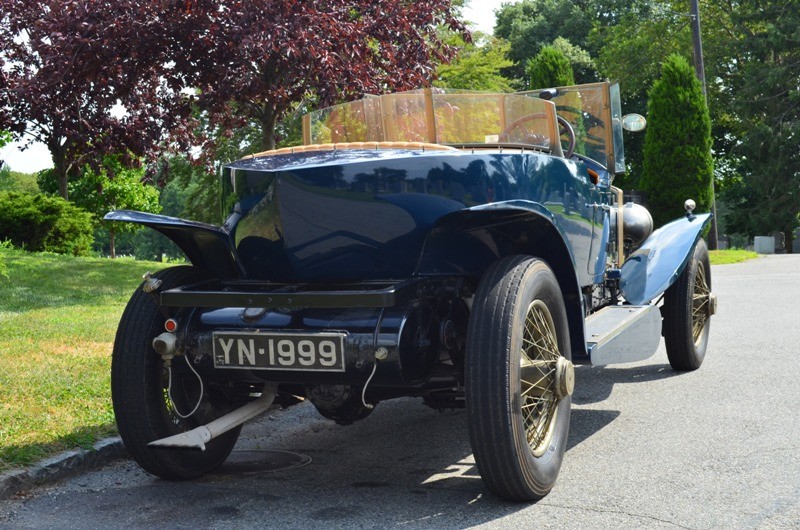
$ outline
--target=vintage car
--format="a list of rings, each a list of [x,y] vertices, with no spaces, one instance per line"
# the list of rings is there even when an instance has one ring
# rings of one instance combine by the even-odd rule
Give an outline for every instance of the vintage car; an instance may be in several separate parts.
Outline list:
[[[380,401],[412,395],[435,409],[465,407],[475,462],[488,490],[506,500],[535,500],[549,493],[557,478],[567,443],[576,363],[602,365],[644,360],[655,353],[663,333],[670,365],[677,370],[696,370],[703,360],[716,301],[712,293],[708,252],[702,237],[711,215],[694,213],[688,200],[686,216],[653,231],[651,216],[642,205],[623,202],[623,192],[612,185],[614,174],[624,170],[623,129],[643,129],[642,116],[622,116],[618,85],[608,82],[512,94],[493,94],[429,89],[373,97],[316,111],[304,117],[304,145],[261,153],[226,165],[221,172],[223,224],[219,226],[131,211],[110,212],[105,219],[143,224],[167,236],[181,248],[192,265],[172,267],[145,278],[124,311],[115,340],[112,367],[113,404],[120,435],[133,458],[148,472],[167,479],[188,479],[215,469],[229,456],[244,422],[274,405],[308,400],[323,416],[344,425],[366,418]]]

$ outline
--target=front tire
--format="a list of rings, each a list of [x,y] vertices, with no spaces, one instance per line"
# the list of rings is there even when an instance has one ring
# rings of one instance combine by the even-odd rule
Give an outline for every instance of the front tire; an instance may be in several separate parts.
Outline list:
[[[715,311],[716,300],[711,291],[711,274],[708,249],[704,240],[700,238],[694,248],[693,255],[676,282],[666,291],[663,309],[663,332],[668,359],[673,369],[680,371],[690,371],[698,369],[703,362],[707,348],[711,317]]]
[[[167,395],[169,372],[161,358],[152,347],[152,339],[164,331],[165,317],[153,297],[140,286],[134,293],[123,314],[116,335],[112,356],[111,388],[113,405],[118,429],[125,446],[138,464],[148,472],[165,479],[176,480],[193,478],[215,469],[225,461],[236,443],[241,427],[236,428],[210,441],[203,450],[148,447],[149,442],[190,430],[222,416],[233,408],[221,392],[206,385],[198,411],[187,418],[182,418],[175,412],[175,405],[181,414],[188,414],[197,403],[200,396],[200,384],[181,355],[172,359],[172,401]],[[206,277],[193,267],[180,266],[163,270],[153,276],[163,282],[161,288],[166,289],[202,280]]]
[[[469,435],[477,467],[488,489],[497,496],[507,500],[524,501],[539,500],[551,490],[559,473],[567,441],[574,376],[565,306],[559,284],[546,262],[526,256],[512,256],[498,261],[486,272],[475,295],[468,330],[465,377]]]

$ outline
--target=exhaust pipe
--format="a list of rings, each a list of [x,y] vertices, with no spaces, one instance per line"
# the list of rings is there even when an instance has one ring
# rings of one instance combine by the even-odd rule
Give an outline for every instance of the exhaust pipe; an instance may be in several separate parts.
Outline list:
[[[191,448],[205,450],[205,444],[215,438],[257,416],[269,409],[273,402],[276,394],[277,385],[273,383],[265,385],[260,397],[249,403],[207,424],[183,433],[150,442],[147,446],[174,448]]]

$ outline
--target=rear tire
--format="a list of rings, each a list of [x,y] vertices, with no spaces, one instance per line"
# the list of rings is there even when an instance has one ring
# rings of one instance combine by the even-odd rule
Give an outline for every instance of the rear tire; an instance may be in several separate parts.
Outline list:
[[[498,260],[485,274],[474,297],[468,332],[466,358],[466,403],[470,439],[477,467],[488,489],[497,496],[507,500],[524,501],[539,500],[551,490],[559,473],[567,441],[574,376],[565,306],[559,285],[549,266],[541,260],[525,256],[514,256]]]
[[[711,280],[709,255],[705,241],[700,238],[695,246],[692,256],[677,281],[666,291],[663,308],[663,332],[669,362],[673,369],[680,371],[690,371],[698,369],[703,362],[707,348],[710,325],[710,317],[714,311],[715,300],[711,292]]]
[[[118,429],[125,446],[138,464],[148,472],[165,479],[176,480],[194,478],[216,468],[225,461],[237,441],[241,427],[236,428],[207,443],[205,451],[190,449],[160,448],[148,447],[149,442],[187,431],[216,419],[234,408],[221,392],[206,385],[199,409],[187,419],[179,418],[167,394],[168,371],[161,358],[152,347],[152,339],[164,331],[165,318],[153,297],[140,287],[134,292],[123,314],[116,335],[112,357],[111,385],[113,406]],[[193,409],[199,398],[200,386],[196,376],[189,369],[184,358],[177,356],[172,361],[172,396],[179,411],[185,415]],[[205,279],[205,275],[192,267],[181,266],[163,270],[153,276],[163,281],[162,288],[167,289]]]

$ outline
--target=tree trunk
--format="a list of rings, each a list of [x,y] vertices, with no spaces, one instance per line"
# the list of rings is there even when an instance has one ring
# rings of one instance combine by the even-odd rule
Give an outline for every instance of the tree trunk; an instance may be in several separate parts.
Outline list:
[[[68,193],[68,174],[66,158],[66,148],[58,143],[58,139],[52,139],[48,144],[48,148],[53,159],[54,169],[58,181],[59,195],[65,200],[69,200]]]
[[[115,259],[116,258],[115,247],[115,231],[112,227],[109,230],[109,242],[111,259]]]
[[[262,131],[262,143],[261,148],[266,151],[275,149],[275,131],[277,112],[273,109],[266,105],[265,104],[260,122]]]

